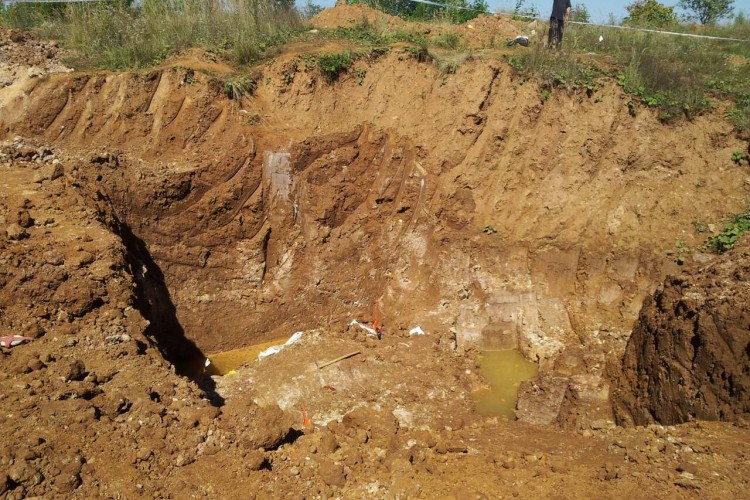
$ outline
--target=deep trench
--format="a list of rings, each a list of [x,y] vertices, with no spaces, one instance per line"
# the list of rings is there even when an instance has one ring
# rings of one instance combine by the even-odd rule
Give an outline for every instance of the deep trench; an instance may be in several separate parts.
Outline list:
[[[112,229],[121,239],[126,248],[125,258],[135,284],[135,307],[149,323],[144,333],[149,338],[153,340],[164,359],[173,365],[177,374],[193,380],[205,393],[212,405],[221,407],[225,401],[216,391],[216,385],[213,379],[201,368],[206,357],[193,341],[186,337],[185,332],[177,316],[176,309],[165,281],[163,273],[152,257],[145,242],[134,234],[130,226],[113,215]]]

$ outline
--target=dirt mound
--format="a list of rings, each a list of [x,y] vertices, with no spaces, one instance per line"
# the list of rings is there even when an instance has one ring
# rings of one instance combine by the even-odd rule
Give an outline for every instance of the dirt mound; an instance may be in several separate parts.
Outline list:
[[[363,23],[374,25],[381,27],[396,28],[403,28],[409,24],[407,21],[362,4],[356,4],[352,5],[344,4],[329,8],[324,10],[310,20],[310,24],[316,27],[328,29],[339,28],[352,28]]]
[[[750,413],[750,312],[746,306],[750,301],[750,238],[745,237],[734,250],[699,270],[669,278],[657,292],[646,300],[626,349],[622,369],[612,396],[616,415],[620,423],[643,425],[654,422],[673,424],[695,420],[732,420],[740,415]]]
[[[69,176],[76,166],[60,160],[50,148],[27,142],[13,141],[0,145],[0,169],[3,185],[0,200],[0,337],[22,335],[30,339],[28,344],[0,350],[0,388],[3,410],[0,420],[5,436],[0,447],[0,496],[9,491],[7,499],[55,494],[67,496],[77,489],[83,497],[106,495],[105,491],[135,492],[135,484],[149,484],[148,469],[173,467],[179,456],[194,457],[198,427],[205,433],[215,412],[197,387],[172,372],[155,338],[148,333],[148,324],[139,310],[127,248],[95,209],[86,203]],[[101,486],[92,479],[100,474],[114,479]],[[193,429],[193,437],[185,437],[187,429]]]
[[[62,59],[71,56],[70,52],[64,49],[55,41],[42,41],[36,34],[20,30],[0,27],[0,67],[10,65],[22,65],[28,72],[28,67],[42,69],[46,72],[62,71],[66,70],[62,63]]]
[[[489,15],[481,15],[465,23],[458,25],[446,23],[442,24],[435,24],[408,22],[398,17],[390,15],[362,4],[354,5],[340,5],[324,10],[311,20],[310,24],[317,27],[330,29],[337,28],[352,28],[364,23],[368,23],[379,29],[405,29],[421,31],[427,39],[433,39],[447,33],[458,34],[465,46],[472,48],[484,48],[501,46],[509,40],[523,33],[522,22],[518,25],[506,16]]]
[[[470,47],[496,47],[501,45],[521,34],[531,35],[531,30],[525,31],[521,27],[524,23],[516,23],[507,16],[493,15],[481,15],[476,18],[455,27],[455,32],[461,35],[464,43]]]

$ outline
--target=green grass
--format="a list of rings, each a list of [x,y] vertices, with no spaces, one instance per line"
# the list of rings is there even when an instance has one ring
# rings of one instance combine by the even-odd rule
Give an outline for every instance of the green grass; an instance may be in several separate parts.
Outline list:
[[[0,23],[7,26],[35,29],[44,36],[61,40],[65,46],[76,50],[99,66],[114,69],[137,68],[152,65],[175,51],[192,47],[201,47],[216,52],[238,64],[248,63],[261,57],[268,48],[284,42],[290,34],[302,26],[295,10],[270,0],[228,0],[221,4],[196,0],[179,0],[172,2],[161,0],[145,0],[134,8],[118,2],[87,4],[71,4],[51,10],[45,5],[14,4],[0,15]]]
[[[683,118],[690,119],[715,107],[722,101],[729,103],[727,118],[740,132],[750,129],[750,63],[750,43],[724,42],[602,28],[570,25],[566,30],[562,51],[546,50],[541,38],[534,40],[534,47],[530,49],[517,48],[508,61],[516,70],[541,79],[543,88],[563,86],[569,89],[584,87],[591,93],[596,89],[591,86],[599,77],[614,76],[623,90],[631,95],[633,103],[629,110],[634,114],[637,106],[649,107],[657,111],[661,121],[675,122]],[[682,26],[678,29],[712,35],[750,39],[750,25],[703,28]]]
[[[416,31],[404,30],[393,30],[383,23],[371,23],[366,20],[351,28],[344,28],[324,29],[320,30],[316,37],[329,39],[348,40],[352,41],[358,45],[369,48],[380,47],[385,47],[398,42],[403,42],[415,44],[428,44],[427,40],[420,34]]]
[[[257,88],[257,82],[252,76],[245,76],[237,79],[225,82],[224,90],[227,97],[238,102],[243,98],[241,97],[252,95]]]

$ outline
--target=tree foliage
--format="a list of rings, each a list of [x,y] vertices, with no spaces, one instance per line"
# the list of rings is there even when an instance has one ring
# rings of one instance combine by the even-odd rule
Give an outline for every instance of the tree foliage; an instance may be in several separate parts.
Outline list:
[[[589,12],[587,8],[584,4],[577,4],[572,7],[571,12],[571,21],[578,22],[583,22],[587,23],[590,22],[590,16]]]
[[[734,10],[734,0],[680,0],[678,4],[681,8],[691,13],[689,18],[698,20],[702,24],[714,24],[720,20],[731,16]]]
[[[533,4],[528,6],[526,4],[526,0],[517,0],[515,6],[513,13],[515,17],[516,16],[523,19],[532,18],[539,18],[540,13],[537,7]]]
[[[624,24],[635,26],[652,27],[659,27],[657,28],[667,27],[678,23],[678,18],[673,7],[669,7],[660,3],[656,0],[638,0],[627,6],[628,16],[623,20]]]
[[[323,10],[325,8],[312,2],[312,0],[307,0],[304,6],[299,9],[301,15],[303,19],[311,19]]]
[[[437,17],[449,20],[456,23],[462,23],[474,18],[483,13],[488,12],[489,7],[486,0],[441,0],[440,2],[454,7],[447,8],[404,0],[349,0],[348,3],[353,4],[362,3],[392,15],[411,20],[429,20]]]

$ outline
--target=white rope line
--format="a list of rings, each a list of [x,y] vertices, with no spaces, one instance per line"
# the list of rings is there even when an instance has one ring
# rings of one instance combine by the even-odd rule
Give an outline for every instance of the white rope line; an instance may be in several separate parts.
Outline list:
[[[630,31],[638,31],[642,32],[663,34],[679,36],[695,38],[707,39],[724,41],[745,42],[750,42],[750,39],[743,39],[693,34],[689,33],[675,32],[626,26],[599,24],[575,21],[568,21],[569,24],[583,25],[607,28],[620,29]]]
[[[622,29],[622,30],[662,34],[723,41],[744,42],[750,42],[750,39],[743,39],[694,34],[668,31],[606,24],[598,24],[586,22],[574,21],[568,21],[567,24],[583,25],[604,28]],[[468,7],[459,6],[440,3],[429,0],[408,0],[412,2],[426,4],[440,7],[479,12],[481,10]],[[544,20],[534,16],[505,13],[487,13],[496,16],[502,16],[532,20],[544,22]]]

